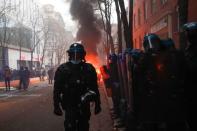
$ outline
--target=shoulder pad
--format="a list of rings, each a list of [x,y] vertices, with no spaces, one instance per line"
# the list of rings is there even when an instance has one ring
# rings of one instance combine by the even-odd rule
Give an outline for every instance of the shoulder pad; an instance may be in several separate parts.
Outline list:
[[[85,65],[88,71],[95,71],[95,67],[91,64],[89,63],[85,63]]]
[[[65,71],[69,71],[69,65],[68,64],[70,63],[66,62],[68,63],[64,63],[60,65],[57,69],[57,71],[64,72]]]

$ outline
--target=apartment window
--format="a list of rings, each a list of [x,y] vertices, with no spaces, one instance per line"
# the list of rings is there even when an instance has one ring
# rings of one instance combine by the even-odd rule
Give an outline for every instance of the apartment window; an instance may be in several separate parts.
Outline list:
[[[135,40],[134,38],[134,48],[136,48],[137,42],[136,38]]]
[[[141,11],[139,7],[138,12],[138,25],[141,25]]]
[[[148,16],[148,5],[146,1],[144,3],[144,19],[147,20]]]
[[[134,21],[133,26],[134,24],[134,30],[136,27],[136,16],[135,13],[133,17],[135,17],[132,19],[134,19],[133,23]]]
[[[139,38],[139,42],[138,49],[141,49],[142,44],[142,40],[140,36]]]
[[[163,5],[169,0],[161,0],[161,4]]]
[[[177,15],[176,19],[177,23],[176,30],[177,32],[181,30],[180,29],[179,24],[180,26],[179,15],[180,15],[179,12],[180,14],[179,10],[179,6],[177,6],[176,9],[176,15]]]
[[[157,5],[156,1],[158,0],[151,0],[151,12],[154,13],[155,13],[157,9],[157,6],[156,3]]]

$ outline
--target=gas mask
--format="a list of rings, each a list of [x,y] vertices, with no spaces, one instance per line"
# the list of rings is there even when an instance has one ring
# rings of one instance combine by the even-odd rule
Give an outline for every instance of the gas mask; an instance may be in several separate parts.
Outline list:
[[[73,64],[78,64],[82,61],[80,60],[71,60],[70,62]]]
[[[70,61],[71,63],[76,64],[80,64],[78,63],[82,62],[82,58],[80,58],[80,54],[78,54],[75,50],[74,55]]]

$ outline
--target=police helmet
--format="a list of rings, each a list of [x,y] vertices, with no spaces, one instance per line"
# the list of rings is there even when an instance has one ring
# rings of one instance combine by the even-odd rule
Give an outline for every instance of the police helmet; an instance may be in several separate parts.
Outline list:
[[[75,62],[78,58],[80,60],[85,60],[86,51],[85,50],[83,45],[79,43],[73,43],[73,45],[72,43],[70,47],[67,51],[69,56],[69,60],[74,60]]]
[[[193,30],[197,30],[197,22],[190,22],[185,24],[184,23],[183,29],[187,31]]]
[[[197,43],[197,22],[192,22],[184,24],[183,28],[185,32],[186,30],[187,33],[188,41],[192,44],[193,43]]]
[[[117,61],[117,55],[114,53],[113,53],[109,55],[109,61],[112,63]]]
[[[120,61],[124,60],[123,59],[123,53],[120,53],[117,55],[117,59]]]
[[[157,52],[161,50],[161,40],[158,35],[154,34],[147,34],[149,35],[145,35],[143,42],[143,45],[145,52],[151,52],[149,51]]]
[[[166,51],[167,50],[175,50],[176,48],[175,49],[175,44],[173,40],[170,38],[167,39],[162,41],[162,49]]]
[[[79,43],[74,43],[70,46],[69,50],[66,51],[69,53],[76,53],[85,54],[86,52],[84,49],[83,45]]]
[[[133,49],[131,53],[131,55],[134,61],[135,61],[139,60],[142,54],[142,50],[138,49]]]

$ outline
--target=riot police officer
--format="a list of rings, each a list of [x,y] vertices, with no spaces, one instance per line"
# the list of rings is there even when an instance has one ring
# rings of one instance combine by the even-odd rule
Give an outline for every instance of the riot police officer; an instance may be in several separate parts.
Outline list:
[[[185,68],[183,59],[184,59],[183,53],[182,53],[170,48],[161,42],[164,42],[155,34],[149,34],[144,37],[144,41],[143,45],[145,50],[141,60],[138,65],[138,69],[135,74],[138,73],[135,82],[135,102],[137,119],[142,126],[140,127],[146,130],[160,130],[164,129],[168,131],[175,130],[185,130],[185,109],[184,104],[185,106],[184,99],[184,76],[185,76],[184,72]]]
[[[120,99],[119,96],[120,98],[119,81],[118,74],[117,59],[117,55],[114,53],[113,53],[109,55],[109,72],[111,83],[112,93],[112,97],[114,112],[115,113],[118,115],[119,111],[119,103]]]
[[[187,63],[187,82],[185,87],[186,87],[186,94],[188,102],[188,122],[191,131],[196,131],[197,129],[196,123],[197,115],[196,116],[197,108],[197,97],[196,93],[197,89],[197,80],[195,76],[196,76],[197,72],[197,22],[191,22],[184,25],[184,28],[188,42],[187,47],[185,50],[185,54]]]
[[[95,69],[91,64],[87,63],[86,64],[85,58],[86,52],[84,49],[83,45],[79,43],[73,43],[70,47],[68,51],[67,50],[69,57],[69,61],[59,66],[56,71],[54,81],[55,79],[54,86],[54,98],[53,96],[54,102],[54,114],[62,116],[61,115],[63,114],[61,108],[65,111],[65,120],[64,124],[65,128],[65,131],[88,131],[89,129],[89,121],[91,113],[90,110],[90,102],[94,102],[95,104],[95,114],[97,114],[101,111],[100,100],[100,95],[98,89],[97,81],[97,77]]]
[[[155,65],[156,65],[156,61],[159,57],[159,53],[161,49],[161,41],[159,37],[157,35],[153,34],[149,34],[144,37],[143,45],[144,49],[144,51],[141,55],[138,61],[138,64],[136,64],[133,72],[134,96],[134,106],[136,121],[138,122],[137,127],[137,129],[146,131],[157,130],[157,124],[158,120],[157,116],[158,112],[157,106],[158,108],[158,103],[157,94],[155,89],[158,89],[158,85],[156,81],[157,76]]]

